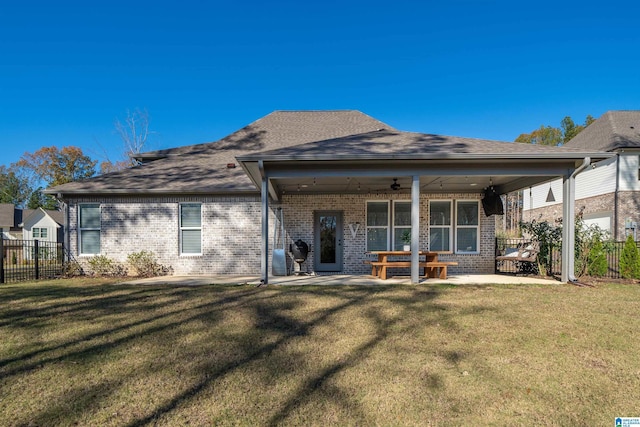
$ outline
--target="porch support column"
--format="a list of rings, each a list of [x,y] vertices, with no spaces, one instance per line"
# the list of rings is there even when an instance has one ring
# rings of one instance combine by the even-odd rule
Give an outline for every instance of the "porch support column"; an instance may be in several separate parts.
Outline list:
[[[574,279],[575,265],[574,257],[575,255],[575,223],[574,219],[575,213],[575,181],[570,175],[563,177],[563,191],[562,244],[562,261],[561,282],[567,282]]]
[[[581,165],[570,174],[563,176],[563,216],[562,239],[562,263],[561,282],[576,281],[575,272],[575,179],[577,175],[583,171],[590,165],[591,159],[586,157]]]
[[[420,213],[420,177],[416,175],[412,176],[411,199],[411,280],[412,284],[419,284],[419,272],[420,268],[419,264],[420,258],[419,259],[420,243],[419,229]]]
[[[269,216],[269,205],[268,201],[269,197],[268,178],[264,168],[263,160],[259,160],[259,168],[261,175],[261,211],[262,217],[261,224],[262,228],[261,233],[261,284],[268,285],[269,256],[268,235],[269,226],[268,222]]]

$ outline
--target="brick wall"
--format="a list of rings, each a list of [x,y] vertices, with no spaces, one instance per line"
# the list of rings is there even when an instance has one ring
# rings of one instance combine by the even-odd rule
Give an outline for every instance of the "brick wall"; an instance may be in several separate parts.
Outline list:
[[[154,251],[160,264],[172,267],[174,275],[201,274],[247,274],[258,275],[260,271],[261,233],[261,204],[258,196],[241,197],[125,197],[105,199],[90,198],[76,199],[69,203],[70,251],[85,268],[90,257],[78,255],[77,217],[79,203],[101,203],[101,254],[124,264],[128,254],[145,250]],[[273,251],[274,209],[283,207],[287,252],[291,242],[301,238],[313,248],[313,230],[314,210],[337,210],[343,212],[344,266],[343,274],[369,274],[371,269],[362,262],[371,257],[366,254],[366,200],[410,200],[408,195],[388,194],[364,195],[284,195],[281,204],[271,204],[269,231],[269,247]],[[441,255],[440,259],[459,262],[459,266],[450,268],[451,273],[492,273],[494,268],[494,219],[481,213],[481,233],[480,254],[458,255]],[[179,203],[202,202],[202,256],[185,256],[179,254]],[[439,194],[435,195],[421,195],[420,226],[420,243],[423,248],[428,247],[428,199],[480,199],[479,194]],[[303,267],[313,272],[313,252]],[[287,263],[293,268],[298,266],[289,258]],[[350,225],[356,231],[356,237],[352,236]]]
[[[389,194],[335,195],[294,195],[284,195],[282,202],[288,238],[292,241],[302,238],[312,249],[314,244],[313,225],[314,211],[323,210],[343,211],[344,263],[344,273],[353,274],[370,274],[371,268],[362,262],[372,257],[366,254],[366,201],[405,200],[410,202],[410,195]],[[494,219],[483,214],[481,209],[480,242],[480,254],[452,254],[440,255],[440,259],[447,261],[457,261],[460,265],[450,268],[451,273],[493,273],[495,266],[494,250],[495,240],[495,232]],[[429,200],[442,199],[480,200],[480,194],[422,194],[420,200],[420,247],[428,249],[428,240]],[[303,268],[313,271],[313,254],[310,255]],[[397,268],[394,272],[408,275],[410,270],[403,271]],[[352,236],[351,228],[357,230],[356,237]]]
[[[618,219],[617,224],[612,224],[612,236],[614,233],[614,228],[617,228],[617,232],[618,240],[622,240],[626,237],[625,232],[625,221],[627,218],[640,224],[640,194],[632,191],[618,192]],[[575,205],[576,213],[582,210],[584,215],[593,215],[610,213],[615,223],[614,212],[615,200],[614,193],[607,194],[576,200]],[[523,220],[528,222],[534,219],[537,221],[547,221],[554,224],[557,219],[562,219],[562,203],[550,206],[526,211],[523,215]],[[637,230],[637,237],[640,238],[640,230]]]
[[[145,250],[153,251],[157,255],[158,262],[166,266],[171,266],[175,275],[194,274],[260,274],[261,205],[258,197],[218,197],[204,198],[184,197],[182,198],[113,198],[108,200],[87,198],[75,200],[69,205],[70,233],[70,244],[72,253],[81,264],[86,267],[89,256],[78,256],[78,239],[77,235],[78,203],[101,203],[101,254],[124,264],[128,254]],[[194,256],[179,255],[179,202],[202,202],[202,255]]]

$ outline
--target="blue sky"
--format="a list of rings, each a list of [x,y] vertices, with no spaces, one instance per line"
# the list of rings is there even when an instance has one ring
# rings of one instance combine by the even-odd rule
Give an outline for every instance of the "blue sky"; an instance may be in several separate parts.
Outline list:
[[[5,2],[0,10],[0,165],[15,162],[26,151],[33,152],[44,146],[78,146],[93,158],[118,160],[123,145],[114,130],[114,121],[137,107],[149,110],[153,134],[147,145],[148,150],[214,141],[274,110],[323,109],[357,109],[402,130],[513,141],[519,134],[547,124],[557,126],[566,114],[581,123],[587,114],[597,117],[608,110],[640,109],[640,33],[637,22],[640,6],[637,1],[580,2],[568,1],[397,1],[237,2],[184,1],[180,2]]]

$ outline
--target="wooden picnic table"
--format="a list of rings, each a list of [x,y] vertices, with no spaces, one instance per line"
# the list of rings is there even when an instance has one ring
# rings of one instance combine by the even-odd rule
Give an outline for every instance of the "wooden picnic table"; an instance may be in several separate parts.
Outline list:
[[[389,257],[404,257],[411,256],[411,251],[372,251],[368,253],[377,255],[378,261],[367,261],[372,267],[372,275],[383,280],[387,280],[387,270],[390,268],[405,268],[411,266],[411,260],[390,260]],[[456,262],[446,262],[437,260],[439,252],[431,251],[419,251],[419,257],[425,260],[420,259],[419,265],[424,268],[424,277],[429,277],[431,278],[438,277],[445,280],[447,276],[447,267],[459,264]]]

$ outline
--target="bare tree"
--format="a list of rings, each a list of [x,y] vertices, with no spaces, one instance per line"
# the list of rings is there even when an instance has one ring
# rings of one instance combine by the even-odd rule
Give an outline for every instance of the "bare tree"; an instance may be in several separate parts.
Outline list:
[[[150,118],[146,109],[136,109],[132,111],[127,110],[127,115],[123,122],[116,118],[115,127],[124,144],[124,152],[125,162],[130,166],[135,166],[141,164],[133,157],[142,152],[149,136],[152,132],[149,129]]]

